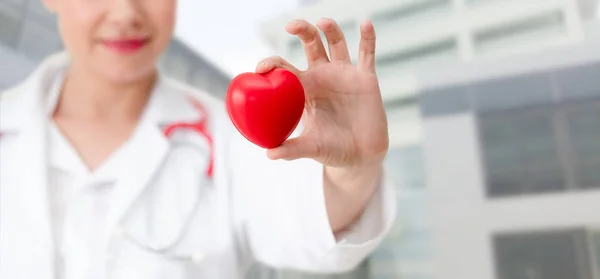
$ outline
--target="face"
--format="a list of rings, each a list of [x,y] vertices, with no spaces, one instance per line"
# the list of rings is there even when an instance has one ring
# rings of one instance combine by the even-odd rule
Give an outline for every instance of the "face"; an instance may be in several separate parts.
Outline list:
[[[173,33],[177,0],[44,0],[48,9],[57,14],[61,34],[64,44],[72,59],[72,67],[85,69],[117,83],[124,83],[133,82],[152,74],[154,70],[157,59],[167,47],[171,39]]]

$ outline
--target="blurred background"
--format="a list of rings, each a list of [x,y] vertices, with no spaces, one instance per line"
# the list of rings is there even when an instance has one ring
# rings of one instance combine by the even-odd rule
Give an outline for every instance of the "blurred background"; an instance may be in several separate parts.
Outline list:
[[[344,29],[353,54],[357,53],[360,19],[373,19],[378,36],[377,64],[382,91],[389,117],[391,149],[386,163],[397,187],[398,219],[393,231],[372,256],[353,272],[330,276],[308,274],[257,266],[248,275],[248,279],[332,279],[336,278],[401,279],[600,279],[600,1],[594,0],[225,0],[216,1],[180,0],[177,35],[159,65],[171,76],[223,98],[230,78],[243,71],[251,71],[260,59],[274,54],[282,56],[301,68],[306,66],[300,41],[284,32],[285,23],[294,18],[304,18],[314,23],[321,17],[333,17]],[[0,90],[19,82],[46,56],[62,49],[53,15],[47,13],[38,0],[0,0]]]

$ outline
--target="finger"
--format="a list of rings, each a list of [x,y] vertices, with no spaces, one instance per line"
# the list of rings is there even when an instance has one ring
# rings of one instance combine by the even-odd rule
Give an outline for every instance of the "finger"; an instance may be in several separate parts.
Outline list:
[[[276,68],[282,68],[288,70],[297,75],[298,75],[300,71],[290,63],[286,61],[286,60],[279,56],[272,56],[262,60],[258,63],[256,67],[255,72],[259,74],[266,73]]]
[[[313,25],[304,20],[296,20],[289,23],[286,27],[287,32],[298,37],[301,41],[304,48],[305,53],[309,67],[313,65],[321,63],[328,62],[329,60],[320,36],[318,29]]]
[[[367,20],[361,23],[360,28],[361,37],[359,45],[359,53],[358,64],[359,68],[366,70],[375,72],[375,57],[376,41],[376,37],[374,27],[370,20]]]
[[[317,27],[324,32],[327,41],[329,50],[329,54],[332,61],[341,61],[350,62],[350,56],[346,39],[340,27],[334,20],[330,19],[323,18],[317,23]]]
[[[301,137],[297,137],[286,141],[280,146],[272,149],[267,150],[267,155],[270,159],[275,160],[281,159],[288,160],[294,160],[302,158],[317,158],[319,149],[315,142],[306,140]]]

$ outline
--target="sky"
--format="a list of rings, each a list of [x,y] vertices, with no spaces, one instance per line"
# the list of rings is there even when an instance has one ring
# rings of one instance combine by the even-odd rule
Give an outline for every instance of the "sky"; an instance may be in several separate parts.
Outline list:
[[[177,29],[175,33],[179,38],[229,75],[234,76],[242,72],[253,71],[257,63],[263,58],[278,54],[261,39],[259,31],[260,24],[285,12],[297,9],[297,0],[179,0]]]

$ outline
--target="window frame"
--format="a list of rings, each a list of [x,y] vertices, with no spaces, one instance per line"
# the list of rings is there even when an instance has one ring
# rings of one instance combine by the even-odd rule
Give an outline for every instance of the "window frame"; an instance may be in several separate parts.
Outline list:
[[[446,58],[451,58],[451,60],[443,60],[442,64],[448,61],[460,60],[460,49],[458,39],[452,36],[447,36],[424,44],[406,49],[382,54],[376,59],[376,70],[379,76],[384,77],[394,76],[395,74],[400,73],[404,70],[405,65],[411,65],[412,70],[415,67],[413,63],[417,64],[416,68],[420,67],[419,63],[423,63],[433,58],[435,59],[443,57]]]
[[[503,269],[501,259],[500,249],[501,241],[513,240],[522,241],[532,240],[542,241],[544,237],[569,237],[570,247],[578,258],[575,262],[577,273],[582,278],[599,279],[594,276],[594,264],[593,260],[587,252],[590,251],[589,247],[584,247],[590,245],[588,229],[585,227],[566,227],[564,228],[540,229],[535,230],[507,231],[497,232],[492,234],[489,239],[493,252],[493,261],[496,277],[501,278]],[[534,245],[538,253],[541,246]],[[541,266],[543,269],[543,261]],[[577,260],[583,260],[581,262]]]
[[[479,146],[481,166],[485,190],[484,192],[487,199],[499,199],[523,196],[539,195],[591,190],[600,190],[600,185],[584,185],[577,182],[580,178],[577,174],[577,170],[575,150],[576,146],[572,138],[572,133],[570,124],[567,118],[568,112],[575,111],[589,107],[600,109],[600,98],[595,98],[591,100],[583,101],[582,100],[549,104],[545,104],[501,110],[481,112],[476,112],[477,137]],[[492,191],[490,178],[494,173],[488,163],[489,157],[485,139],[485,129],[483,126],[487,118],[491,118],[507,116],[518,114],[524,116],[530,115],[540,111],[546,111],[550,116],[552,131],[554,137],[557,159],[565,184],[563,190],[537,191],[526,191],[522,189],[516,192],[496,194]],[[526,169],[536,168],[530,167]]]
[[[475,53],[478,56],[494,53],[498,51],[498,44],[504,45],[504,42],[518,40],[525,37],[529,37],[533,34],[537,34],[537,32],[544,32],[544,34],[550,31],[553,33],[559,29],[561,36],[567,32],[567,27],[566,23],[567,17],[561,10],[552,10],[552,11],[537,15],[528,17],[520,18],[508,23],[497,24],[481,27],[475,30],[471,36]],[[532,41],[531,44],[536,43]]]
[[[591,277],[594,279],[600,279],[600,225],[592,227],[588,230],[588,239],[590,258],[592,268],[591,273]]]

